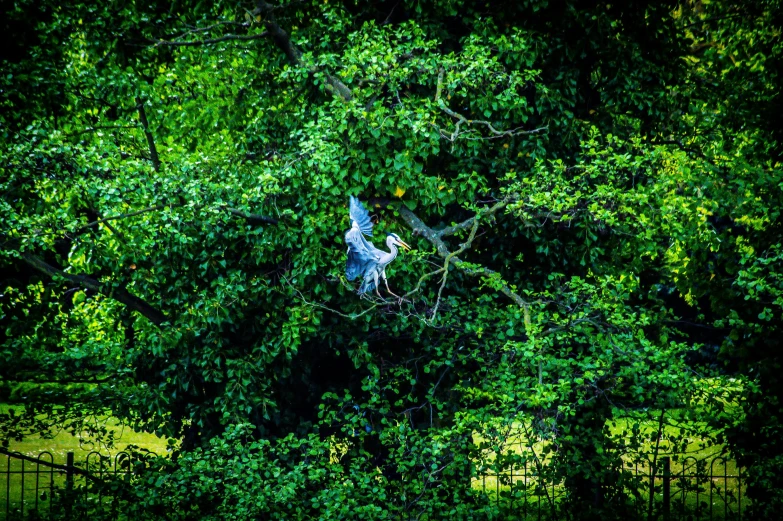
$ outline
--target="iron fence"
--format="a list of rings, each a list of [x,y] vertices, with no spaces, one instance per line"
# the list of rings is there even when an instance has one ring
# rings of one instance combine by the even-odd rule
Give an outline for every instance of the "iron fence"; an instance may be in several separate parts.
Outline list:
[[[723,456],[703,458],[685,455],[671,455],[648,461],[638,458],[614,470],[621,480],[627,503],[631,506],[634,518],[651,520],[740,521],[747,506],[742,470]],[[76,498],[90,502],[95,507],[117,512],[119,507],[116,495],[106,494],[101,484],[110,476],[127,482],[144,465],[137,455],[121,452],[110,457],[91,451],[79,465],[74,462],[74,453],[67,452],[64,464],[56,462],[52,452],[43,452],[33,457],[0,449],[0,520],[20,519],[34,513],[44,519],[55,513],[64,513],[67,519],[68,510]],[[491,462],[478,469],[479,475],[473,485],[482,489],[511,518],[540,521],[562,519],[562,507],[568,498],[564,484],[553,477],[541,463],[521,458],[516,466],[511,461],[503,466]]]
[[[104,493],[104,486],[109,477],[122,479],[127,482],[136,471],[140,458],[128,452],[120,452],[110,457],[94,451],[87,454],[83,462],[75,463],[73,451],[65,453],[65,463],[58,463],[50,451],[41,452],[35,457],[0,449],[0,520],[25,519],[31,516],[46,518],[55,513],[63,513],[66,518],[75,499],[86,500],[97,506],[105,505],[109,508],[117,508],[116,499]]]
[[[745,493],[746,485],[742,471],[733,461],[720,455],[703,458],[687,455],[668,455],[652,461],[638,460],[624,463],[623,468],[616,468],[614,474],[624,494],[612,501],[624,501],[625,509],[634,519],[682,521],[741,521],[749,503]],[[479,469],[473,485],[484,491],[509,518],[538,521],[563,519],[566,514],[563,508],[568,497],[564,483],[551,475],[549,469],[536,462],[522,458],[518,465],[508,462],[501,465],[489,462]]]

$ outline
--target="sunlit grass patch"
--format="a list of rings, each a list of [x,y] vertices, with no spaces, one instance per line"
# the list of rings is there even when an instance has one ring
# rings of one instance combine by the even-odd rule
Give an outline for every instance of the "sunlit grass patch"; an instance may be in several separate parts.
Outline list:
[[[136,432],[127,426],[123,426],[117,418],[104,418],[97,420],[114,433],[112,448],[103,444],[99,444],[90,438],[89,433],[84,432],[73,434],[64,430],[59,431],[52,437],[43,437],[38,434],[27,437],[21,441],[11,441],[8,450],[31,456],[36,456],[42,452],[49,452],[55,460],[64,462],[67,452],[74,452],[75,461],[84,461],[87,455],[92,452],[97,452],[103,455],[111,456],[126,450],[130,446],[137,446],[160,455],[166,455],[168,450],[168,440],[149,433]],[[5,404],[0,404],[0,412],[5,412],[12,406]]]

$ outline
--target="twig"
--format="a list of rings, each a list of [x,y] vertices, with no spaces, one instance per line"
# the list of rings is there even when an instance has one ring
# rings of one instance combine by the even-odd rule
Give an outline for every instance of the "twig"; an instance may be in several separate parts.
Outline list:
[[[292,290],[296,293],[298,297],[305,305],[325,310],[351,320],[361,317],[380,305],[379,303],[373,303],[370,307],[359,313],[346,314],[322,304],[314,302],[309,302],[299,290],[289,282],[287,278],[283,276],[281,277]]]
[[[485,126],[494,136],[478,138],[481,139],[494,139],[519,135],[527,135],[536,134],[548,130],[548,126],[538,128],[530,130],[525,130],[521,127],[504,131],[496,129],[489,121],[481,120],[469,119],[454,111],[448,107],[441,97],[441,92],[442,70],[438,78],[438,86],[436,90],[436,102],[440,109],[453,118],[457,119],[457,122],[452,133],[448,134],[435,124],[441,136],[452,142],[456,141],[460,134],[460,127],[463,123],[469,126],[475,124]]]
[[[247,213],[243,211],[237,209],[231,208],[226,208],[229,213],[236,216],[241,217],[251,222],[257,223],[272,224],[277,224],[280,222],[278,220],[272,217],[257,214]]]
[[[176,39],[182,38],[188,34],[200,33],[207,32],[217,27],[229,26],[246,27],[250,27],[251,24],[249,22],[227,21],[220,21],[206,27],[201,28],[185,24],[186,26],[191,27],[191,29]]]
[[[526,423],[523,420],[522,424],[528,443],[528,447],[532,454],[539,474],[539,480],[543,480],[543,466],[538,456],[535,451]],[[551,508],[554,510],[553,499],[549,496],[548,491],[546,486],[543,487],[543,489]]]
[[[446,283],[452,258],[464,252],[471,244],[475,238],[479,222],[479,216],[473,217],[473,225],[467,241],[461,245],[459,249],[450,253],[445,257],[445,261],[442,269],[443,273],[440,288],[439,288],[435,305],[433,309],[431,321],[434,323],[440,302],[442,293]]]
[[[148,207],[138,210],[106,217],[91,222],[69,233],[77,234],[101,224],[105,224],[109,221],[129,218],[135,216],[168,208],[177,208],[185,206],[188,203],[168,203]],[[258,214],[248,213],[238,209],[228,207],[222,204],[219,208],[227,210],[231,214],[255,223],[278,224],[279,220],[271,217]],[[207,205],[201,205],[194,207],[197,209],[205,207]],[[36,237],[46,235],[40,232]]]
[[[423,282],[427,279],[439,274],[443,272],[445,268],[440,268],[438,269],[424,274],[420,278],[415,287],[404,295],[404,297],[408,297],[419,291]]]
[[[85,133],[98,131],[102,130],[117,129],[127,129],[138,128],[138,125],[103,125],[99,126],[89,127],[80,131],[68,133],[63,134],[63,137],[71,137],[80,135]]]
[[[667,409],[663,408],[661,411],[658,423],[658,428],[655,447],[651,469],[650,490],[650,495],[648,509],[648,519],[652,519],[655,474],[657,469],[657,460],[659,452],[660,440],[662,433],[665,413]]]
[[[75,230],[73,233],[77,234],[87,229],[98,226],[100,224],[107,223],[108,221],[128,218],[143,214],[160,210],[167,208],[177,208],[185,205],[185,203],[173,203],[169,204],[161,204],[145,208],[135,211],[116,215],[103,218],[89,223]]]
[[[439,237],[442,237],[455,234],[460,231],[465,230],[471,227],[475,219],[494,214],[518,198],[516,195],[510,195],[501,200],[491,207],[479,211],[475,217],[466,220],[456,225],[447,227],[436,231]]]
[[[514,201],[519,197],[515,194],[512,194],[499,201],[491,207],[479,211],[475,216],[453,226],[449,226],[440,230],[434,232],[437,237],[441,237],[452,235],[460,231],[470,229],[473,225],[475,220],[482,217],[492,215],[504,207],[509,203]],[[445,266],[434,271],[426,273],[419,279],[415,287],[404,296],[407,297],[419,291],[424,281],[445,271]],[[383,203],[388,205],[388,202]]]

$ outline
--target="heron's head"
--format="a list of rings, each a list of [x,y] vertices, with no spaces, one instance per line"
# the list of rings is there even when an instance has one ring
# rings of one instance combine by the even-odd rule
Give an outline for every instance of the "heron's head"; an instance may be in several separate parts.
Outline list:
[[[404,242],[397,234],[393,233],[388,233],[386,242],[389,246],[393,244],[400,246],[407,250],[412,248]]]

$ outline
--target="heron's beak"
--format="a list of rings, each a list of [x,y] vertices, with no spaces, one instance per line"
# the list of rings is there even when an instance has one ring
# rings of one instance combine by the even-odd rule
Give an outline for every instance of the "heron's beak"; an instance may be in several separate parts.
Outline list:
[[[398,241],[403,248],[407,250],[406,251],[410,250],[411,248],[409,245],[404,242],[400,240],[401,241]]]

